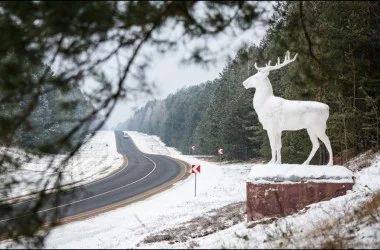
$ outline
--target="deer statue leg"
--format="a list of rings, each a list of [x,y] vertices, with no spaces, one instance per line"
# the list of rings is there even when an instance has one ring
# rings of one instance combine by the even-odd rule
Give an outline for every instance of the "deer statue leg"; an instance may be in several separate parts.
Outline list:
[[[333,165],[333,157],[331,145],[330,141],[328,137],[325,132],[326,131],[320,131],[317,135],[319,138],[325,145],[329,153],[329,161],[327,165]]]
[[[281,141],[282,132],[280,131],[275,133],[275,141],[276,157],[276,164],[281,164],[281,156],[282,140]]]
[[[312,149],[309,156],[305,162],[301,165],[308,165],[315,154],[319,147],[319,143],[318,138],[310,129],[307,129],[308,134],[312,143]]]
[[[270,144],[271,150],[271,157],[272,157],[269,163],[269,164],[274,163],[275,163],[276,156],[275,139],[273,131],[269,130],[267,130],[267,132]]]

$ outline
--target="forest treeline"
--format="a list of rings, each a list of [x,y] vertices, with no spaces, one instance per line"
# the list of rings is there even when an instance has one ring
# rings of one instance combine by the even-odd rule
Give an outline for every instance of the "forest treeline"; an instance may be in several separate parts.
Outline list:
[[[224,158],[246,160],[255,157],[270,157],[270,151],[268,139],[251,104],[255,89],[246,90],[241,83],[248,77],[257,72],[254,66],[255,61],[259,67],[270,61],[276,62],[278,57],[283,58],[288,49],[292,55],[298,53],[298,59],[288,66],[271,72],[269,76],[275,95],[288,99],[309,100],[324,102],[330,106],[330,114],[327,133],[332,143],[336,164],[344,163],[349,156],[370,148],[379,148],[380,70],[380,3],[372,1],[326,1],[294,2],[277,2],[274,7],[274,13],[270,21],[267,33],[259,45],[250,45],[238,51],[234,59],[227,63],[218,78],[198,85],[182,89],[162,100],[149,101],[144,107],[137,110],[131,118],[124,122],[118,124],[117,129],[132,130],[157,135],[169,146],[176,147],[184,153],[189,153],[191,145],[195,145],[197,154],[217,154],[217,148],[224,148]],[[299,163],[304,161],[310,152],[312,146],[306,130],[294,132],[284,132],[282,138],[282,147],[283,163]],[[314,163],[326,163],[328,156],[323,145],[314,158]]]
[[[87,100],[78,86],[68,86],[65,88],[56,88],[53,83],[55,79],[53,72],[48,66],[41,64],[36,72],[36,79],[39,74],[43,74],[44,70],[48,69],[47,79],[41,88],[41,93],[35,103],[35,107],[23,124],[21,124],[15,132],[14,139],[14,143],[19,147],[37,153],[41,152],[46,153],[56,153],[69,152],[72,148],[83,140],[87,134],[95,125],[96,121],[94,119],[84,122],[80,121],[93,110],[92,104]],[[6,130],[6,121],[13,122],[12,117],[16,114],[23,112],[28,109],[33,101],[33,92],[24,95],[21,101],[10,102],[6,104],[1,104],[0,116]],[[81,123],[83,124],[63,147],[60,143],[65,138],[67,133]],[[12,57],[13,53],[8,56]]]

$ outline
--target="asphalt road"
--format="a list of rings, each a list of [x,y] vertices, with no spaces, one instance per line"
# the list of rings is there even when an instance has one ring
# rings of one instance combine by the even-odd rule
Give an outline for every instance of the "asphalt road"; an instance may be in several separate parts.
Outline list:
[[[12,228],[12,222],[19,220],[23,220],[27,222],[33,215],[46,222],[50,221],[53,217],[61,219],[70,216],[81,214],[140,195],[173,179],[183,172],[184,166],[173,160],[164,156],[145,154],[138,150],[130,138],[123,138],[123,131],[115,131],[115,135],[118,152],[127,157],[128,161],[127,165],[115,173],[103,179],[75,188],[71,189],[66,193],[58,195],[57,193],[50,194],[44,198],[42,203],[36,212],[32,212],[30,208],[36,205],[37,199],[26,201],[12,205],[13,213],[0,213],[0,228],[4,229],[3,225],[8,225],[8,228]],[[60,201],[54,202],[58,196]],[[19,211],[23,211],[21,215]]]

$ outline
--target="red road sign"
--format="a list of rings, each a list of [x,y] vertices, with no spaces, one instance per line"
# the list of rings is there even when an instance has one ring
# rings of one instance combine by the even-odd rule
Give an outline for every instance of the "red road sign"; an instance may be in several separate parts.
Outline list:
[[[192,173],[196,173],[200,174],[201,168],[201,166],[199,165],[192,165],[191,172]]]
[[[220,154],[220,155],[224,153],[223,149],[221,148],[219,149],[218,150],[218,154]]]
[[[191,147],[193,151],[194,150],[197,148],[193,145],[193,146]]]

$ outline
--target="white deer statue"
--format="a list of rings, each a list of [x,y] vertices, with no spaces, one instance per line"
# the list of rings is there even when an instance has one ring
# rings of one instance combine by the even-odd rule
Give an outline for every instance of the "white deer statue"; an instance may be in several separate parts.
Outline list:
[[[265,67],[258,68],[255,62],[254,66],[259,71],[245,80],[243,84],[246,89],[252,88],[256,89],[253,99],[253,106],[258,116],[260,122],[263,126],[263,129],[267,131],[270,143],[272,157],[270,163],[274,163],[281,164],[281,149],[282,145],[281,141],[282,131],[290,131],[306,129],[312,143],[312,149],[309,156],[302,165],[309,164],[319,147],[318,137],[324,143],[329,153],[329,160],[328,165],[333,165],[333,156],[330,141],[326,134],[326,123],[329,116],[329,106],[323,103],[312,101],[300,101],[288,100],[274,96],[272,87],[268,77],[269,72],[283,67],[296,60],[297,54],[291,59],[289,51],[287,51],[283,62],[281,64],[279,57],[276,65],[270,66],[270,60]]]

